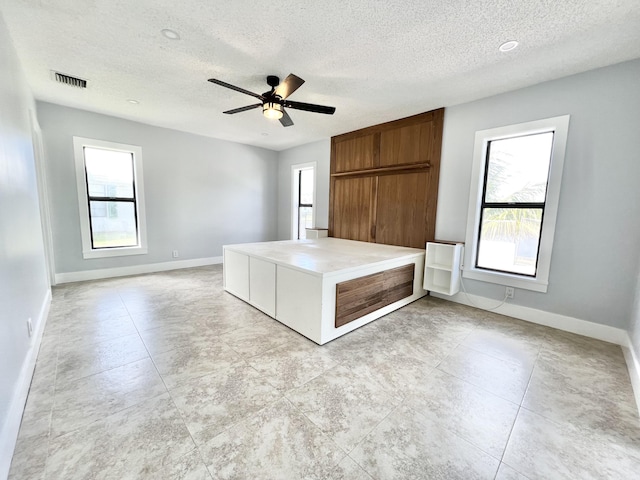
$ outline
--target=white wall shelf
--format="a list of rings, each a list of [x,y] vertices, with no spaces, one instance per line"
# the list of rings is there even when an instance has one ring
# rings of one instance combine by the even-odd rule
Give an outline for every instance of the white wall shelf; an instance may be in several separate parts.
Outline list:
[[[428,242],[426,246],[426,257],[424,275],[424,289],[430,291],[447,295],[453,295],[459,292],[460,286],[460,270],[461,262],[464,246],[460,243],[446,243]]]

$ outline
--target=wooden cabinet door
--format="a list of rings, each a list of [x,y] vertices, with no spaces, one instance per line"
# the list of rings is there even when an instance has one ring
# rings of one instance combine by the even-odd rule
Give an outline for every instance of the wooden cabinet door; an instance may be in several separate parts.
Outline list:
[[[417,172],[388,175],[381,175],[378,180],[377,193],[376,234],[374,240],[378,243],[419,248],[425,248],[426,242],[433,238],[435,230],[436,198],[433,194],[434,189],[437,193],[437,185],[430,185],[431,178],[429,170]]]
[[[333,185],[332,236],[345,239],[363,241],[373,241],[371,234],[371,227],[374,223],[375,201],[374,189],[376,177],[340,177],[332,179]]]
[[[434,236],[444,109],[433,111],[343,134],[332,138],[331,151],[331,172],[329,218],[329,235],[334,237],[425,249],[426,241],[433,241]]]
[[[428,121],[417,124],[391,129],[381,132],[380,141],[380,167],[385,167],[403,165],[411,165],[428,163],[431,159],[432,155],[434,131],[433,133],[434,121]]]
[[[375,137],[374,133],[369,135],[360,136],[339,141],[335,143],[334,162],[332,173],[338,173],[370,169],[374,167],[374,155],[375,147],[374,143]]]

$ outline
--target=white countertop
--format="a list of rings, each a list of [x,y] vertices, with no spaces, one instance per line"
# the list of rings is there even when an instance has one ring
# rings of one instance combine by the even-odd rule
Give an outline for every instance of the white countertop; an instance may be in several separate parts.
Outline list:
[[[420,249],[387,245],[332,238],[322,238],[318,239],[295,240],[225,245],[224,248],[289,267],[322,276],[340,272],[349,269],[355,269],[377,263],[402,258],[424,255],[425,250]]]

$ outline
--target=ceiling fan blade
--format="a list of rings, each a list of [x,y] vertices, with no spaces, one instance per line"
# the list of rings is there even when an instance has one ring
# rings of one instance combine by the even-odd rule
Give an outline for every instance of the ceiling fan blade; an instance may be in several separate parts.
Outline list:
[[[298,89],[305,81],[299,77],[293,74],[289,74],[275,89],[275,93],[283,99],[285,99]]]
[[[286,111],[283,110],[283,115],[280,119],[280,123],[281,123],[283,127],[288,127],[293,125],[294,124],[292,120]]]
[[[300,102],[290,101],[286,101],[282,103],[284,107],[307,111],[317,113],[330,114],[334,114],[336,108],[332,107],[319,105]]]
[[[225,114],[233,114],[242,112],[260,107],[264,104],[253,104],[255,105],[251,105],[234,109],[222,112]]]
[[[209,82],[228,88],[257,98],[263,101],[265,101],[265,99],[262,95],[254,93],[236,86],[230,84],[222,81],[220,80],[215,79],[211,78],[213,79],[208,79]]]

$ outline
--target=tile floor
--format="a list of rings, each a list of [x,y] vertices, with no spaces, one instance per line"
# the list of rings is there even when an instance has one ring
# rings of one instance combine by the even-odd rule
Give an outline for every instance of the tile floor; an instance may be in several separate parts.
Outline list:
[[[212,267],[65,285],[54,289],[52,303],[10,473],[10,479],[351,479],[640,479],[640,423],[622,353],[619,347],[429,297],[425,298],[322,347],[311,342],[222,290],[222,268]]]

